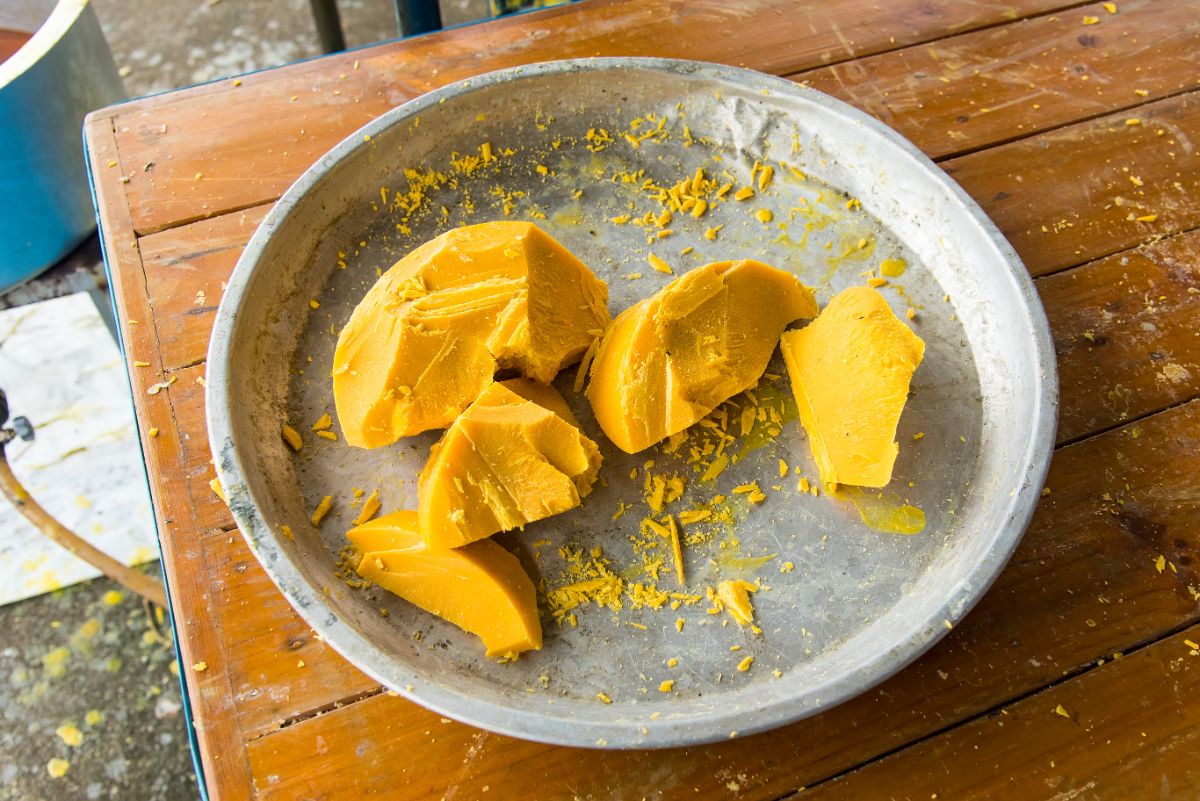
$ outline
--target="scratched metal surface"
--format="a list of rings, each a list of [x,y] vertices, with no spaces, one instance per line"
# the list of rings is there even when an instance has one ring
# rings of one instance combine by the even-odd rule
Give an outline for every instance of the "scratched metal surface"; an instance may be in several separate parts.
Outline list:
[[[759,731],[818,712],[879,682],[933,644],[984,592],[1019,540],[1038,496],[1053,438],[1057,387],[1046,324],[1025,270],[979,209],[931,163],[885,127],[825,95],[756,73],[688,62],[597,59],[522,67],[453,85],[394,110],[342,143],[305,174],[270,213],[245,251],[222,302],[209,357],[209,429],[219,472],[239,524],[267,572],[310,624],[356,666],[409,698],[467,723],[529,739],[584,746],[657,747],[717,740]],[[910,268],[883,291],[900,315],[911,305],[928,348],[900,426],[901,451],[887,503],[916,505],[928,518],[924,532],[910,536],[873,531],[847,500],[798,492],[796,472],[779,478],[780,459],[815,481],[816,471],[802,429],[791,419],[773,439],[750,434],[730,447],[744,458],[707,483],[681,450],[622,455],[599,434],[584,398],[572,394],[573,368],[557,381],[590,435],[602,444],[604,482],[578,509],[502,537],[546,588],[566,583],[559,546],[601,547],[617,573],[648,584],[630,540],[648,509],[642,498],[643,464],[652,458],[655,473],[684,475],[688,492],[668,510],[677,512],[722,493],[732,498],[736,524],[686,548],[687,592],[697,593],[725,578],[762,579],[754,599],[759,636],[696,604],[675,610],[579,607],[576,626],[555,624],[543,608],[545,648],[508,665],[484,660],[479,641],[379,590],[351,590],[334,572],[353,516],[350,488],[380,488],[386,510],[416,507],[416,477],[437,431],[370,452],[312,437],[307,426],[334,405],[329,374],[336,333],[377,275],[415,245],[454,226],[505,218],[535,220],[608,281],[613,314],[669,282],[645,260],[654,251],[680,273],[713,260],[754,257],[795,273],[825,301],[886,258],[904,258]],[[660,209],[629,173],[669,186],[699,168],[743,186],[756,159],[777,165],[772,186],[749,201],[720,203],[700,220],[678,214],[667,237],[648,245],[646,229],[610,218]],[[393,208],[395,195],[419,180],[407,169],[450,175],[414,214]],[[778,355],[757,392],[782,404],[791,396]],[[468,176],[452,165],[485,141],[498,157]],[[305,433],[306,447],[293,455],[276,434],[284,418]],[[338,501],[319,531],[307,522],[312,508],[327,493]],[[754,507],[731,488],[757,480],[768,498]],[[661,116],[666,134],[632,145],[620,133],[645,133]],[[606,129],[615,141],[601,146],[586,137],[589,129]],[[677,591],[668,559],[657,586]],[[760,207],[774,212],[769,225],[752,215]],[[749,672],[735,667],[746,655],[755,657]],[[657,689],[664,679],[676,680],[671,694]],[[703,232],[722,224],[715,241]]]

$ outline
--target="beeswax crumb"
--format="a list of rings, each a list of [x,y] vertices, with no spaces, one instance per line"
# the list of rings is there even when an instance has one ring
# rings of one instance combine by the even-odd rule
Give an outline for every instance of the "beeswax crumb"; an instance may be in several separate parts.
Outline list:
[[[57,728],[55,732],[64,744],[73,747],[77,747],[81,745],[83,740],[82,732],[74,724],[67,724]]]
[[[739,625],[750,625],[753,621],[754,610],[749,596],[759,590],[756,584],[740,579],[720,582],[714,596],[719,603]]]
[[[379,510],[381,506],[378,489],[375,489],[366,499],[363,504],[359,514],[354,521],[354,526],[359,526],[365,523],[373,517]]]
[[[673,269],[663,259],[652,253],[647,256],[650,266],[657,272],[668,274],[673,274]]]
[[[320,526],[322,520],[331,509],[333,502],[333,496],[326,494],[318,504],[313,513],[311,519],[312,526]]]
[[[281,428],[281,435],[294,451],[299,451],[303,446],[303,442],[298,432],[289,425],[285,423]]]
[[[769,165],[764,165],[759,173],[757,186],[759,191],[764,191],[770,184],[774,174],[774,168]]]

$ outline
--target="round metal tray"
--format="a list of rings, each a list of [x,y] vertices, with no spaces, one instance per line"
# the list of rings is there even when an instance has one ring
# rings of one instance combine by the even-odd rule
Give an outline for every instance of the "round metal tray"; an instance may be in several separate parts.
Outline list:
[[[1031,283],[1016,255],[974,202],[914,147],[875,120],[816,91],[758,73],[708,64],[650,59],[594,59],[538,64],[484,75],[449,86],[394,109],[342,142],[310,168],[274,207],[249,242],[224,293],[208,356],[208,426],[219,476],[249,545],[282,592],[324,640],[367,674],[422,705],[467,723],[528,739],[580,746],[665,747],[748,735],[816,713],[881,682],[928,648],[968,611],[1004,565],[1030,519],[1051,454],[1058,392],[1048,327]],[[911,306],[928,349],[900,424],[901,451],[885,505],[906,502],[925,510],[927,528],[911,537],[871,530],[846,498],[798,492],[797,473],[817,478],[803,430],[787,413],[788,383],[778,356],[759,389],[759,400],[784,412],[782,431],[776,437],[741,437],[730,447],[745,455],[712,482],[701,481],[684,448],[625,456],[604,441],[566,370],[557,382],[604,454],[603,483],[579,508],[502,537],[546,589],[564,583],[560,546],[600,547],[618,573],[643,582],[631,541],[646,510],[641,484],[647,459],[658,474],[686,476],[688,489],[674,511],[725,493],[737,522],[686,548],[689,593],[729,578],[757,578],[764,587],[753,598],[761,636],[707,611],[708,603],[654,609],[579,607],[575,626],[544,616],[545,647],[508,665],[485,660],[478,640],[378,589],[352,589],[336,563],[352,520],[351,488],[380,488],[385,510],[416,507],[416,477],[437,431],[369,452],[314,437],[307,427],[333,406],[330,369],[336,332],[379,273],[416,245],[454,226],[505,218],[534,220],[607,280],[614,314],[671,280],[646,264],[651,251],[681,272],[710,261],[752,257],[795,272],[824,302],[887,258],[904,258],[909,270],[881,290],[901,315]],[[748,201],[719,203],[701,219],[676,214],[671,235],[648,244],[648,228],[611,219],[659,209],[641,182],[669,186],[697,170],[746,186],[755,160],[775,166],[771,186]],[[306,435],[303,451],[293,454],[277,433],[285,419]],[[318,530],[308,520],[323,495],[335,495],[336,507]],[[756,480],[768,499],[752,505],[732,488]],[[493,158],[475,167],[468,158],[487,142]],[[668,560],[658,587],[676,591]],[[754,216],[761,207],[774,212],[770,224]],[[749,671],[735,669],[744,656],[755,657]],[[780,459],[794,471],[780,479]]]

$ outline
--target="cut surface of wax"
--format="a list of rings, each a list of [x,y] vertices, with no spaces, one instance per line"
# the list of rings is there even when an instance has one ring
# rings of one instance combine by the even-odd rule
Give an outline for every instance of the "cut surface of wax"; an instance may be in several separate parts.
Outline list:
[[[784,333],[781,344],[803,426],[807,434],[823,483],[832,490],[840,484],[879,488],[889,484],[898,450],[895,433],[908,396],[911,378],[924,357],[924,341],[895,316],[884,297],[873,288],[857,285],[837,294],[815,320],[803,329]]]
[[[592,365],[587,395],[601,428],[620,449],[632,454],[692,425],[730,397],[755,385],[764,371],[786,325],[798,319],[815,317],[818,311],[812,293],[791,274],[752,260],[712,263],[686,273],[649,298],[640,301],[617,316],[602,339]]]
[[[352,529],[347,536],[362,555],[357,565],[359,575],[421,608],[481,638],[488,657],[499,657],[542,648],[542,631],[537,611],[535,587],[516,557],[496,542],[485,540],[457,549],[431,549],[422,541],[416,511],[407,510],[388,514]]]
[[[418,482],[418,507],[421,531],[430,547],[453,548],[572,509],[591,491],[602,459],[597,445],[580,431],[562,396],[552,387],[522,378],[493,383],[451,426],[432,450]]]
[[[500,221],[454,229],[413,250],[380,277],[362,299],[339,335],[332,372],[336,410],[347,443],[359,447],[379,447],[420,432],[447,426],[489,386],[498,370],[510,370],[547,383],[564,367],[579,359],[610,321],[606,285],[554,239],[531,223]]]

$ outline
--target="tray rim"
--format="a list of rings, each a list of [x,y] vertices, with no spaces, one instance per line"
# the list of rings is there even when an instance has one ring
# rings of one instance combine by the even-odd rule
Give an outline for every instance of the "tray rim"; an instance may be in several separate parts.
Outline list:
[[[220,302],[207,355],[206,420],[216,471],[239,529],[258,562],[299,615],[338,653],[381,685],[426,708],[469,725],[527,740],[586,748],[662,748],[704,744],[774,729],[823,712],[878,685],[912,663],[951,630],[947,623],[960,621],[986,593],[1017,547],[1035,510],[1052,456],[1057,425],[1058,377],[1049,325],[1033,281],[1014,249],[974,199],[917,147],[884,123],[844,102],[809,87],[757,71],[708,62],[648,57],[598,57],[548,61],[497,70],[459,80],[395,107],[348,135],[300,175],[262,220],[239,257]],[[251,276],[273,233],[331,169],[354,157],[382,132],[449,99],[495,84],[563,73],[633,68],[684,76],[697,75],[797,95],[869,130],[916,162],[960,204],[1003,261],[1032,325],[1033,360],[1033,416],[1029,423],[1021,480],[1002,508],[1004,525],[995,533],[989,554],[947,591],[947,597],[930,620],[868,662],[822,686],[815,704],[802,691],[789,702],[790,713],[763,714],[771,707],[754,706],[727,712],[665,718],[650,722],[651,735],[643,735],[631,720],[583,721],[549,717],[450,689],[407,669],[391,671],[386,679],[380,659],[391,662],[379,648],[339,619],[326,605],[320,589],[309,584],[278,543],[278,535],[263,517],[245,477],[247,473],[232,439],[230,363],[237,310],[248,299]]]

